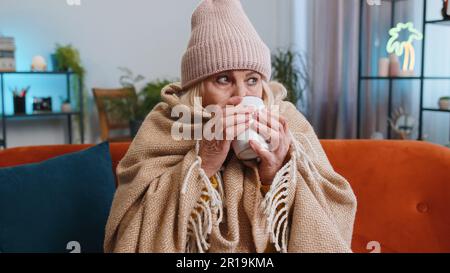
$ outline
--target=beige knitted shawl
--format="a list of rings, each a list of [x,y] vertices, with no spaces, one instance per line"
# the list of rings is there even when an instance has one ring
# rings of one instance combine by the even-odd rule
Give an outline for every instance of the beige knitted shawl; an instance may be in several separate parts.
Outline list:
[[[264,252],[268,243],[272,243],[278,252],[351,252],[351,241],[357,201],[347,180],[334,171],[327,158],[312,127],[301,113],[290,102],[279,102],[281,115],[287,118],[293,142],[290,149],[291,159],[277,174],[267,194],[262,194],[256,166],[246,167],[233,154],[223,167],[223,174],[216,176],[220,182],[216,190],[201,168],[201,158],[197,155],[199,142],[195,140],[174,140],[171,136],[171,126],[179,118],[171,117],[171,110],[179,102],[180,84],[167,85],[161,92],[163,102],[159,103],[147,117],[125,156],[117,167],[118,186],[106,228],[104,248],[106,252]]]

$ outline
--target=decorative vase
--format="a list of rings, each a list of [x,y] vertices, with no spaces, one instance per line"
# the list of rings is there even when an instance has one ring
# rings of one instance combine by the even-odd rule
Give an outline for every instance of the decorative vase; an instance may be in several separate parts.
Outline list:
[[[443,2],[442,15],[444,20],[449,20],[450,18],[450,9],[449,0],[443,0]]]
[[[61,105],[61,111],[67,113],[67,112],[71,112],[72,110],[71,104],[69,103],[64,103],[62,104]]]
[[[378,68],[378,76],[381,77],[388,77],[389,75],[389,58],[381,58],[379,59]]]
[[[32,58],[31,70],[34,71],[46,71],[47,69],[47,65],[45,60],[43,56],[37,55]]]
[[[396,77],[400,76],[400,64],[398,56],[394,54],[391,54],[389,57],[389,76],[394,77]]]
[[[379,140],[384,139],[384,136],[382,132],[376,131],[377,132],[373,132],[370,138],[372,139]]]

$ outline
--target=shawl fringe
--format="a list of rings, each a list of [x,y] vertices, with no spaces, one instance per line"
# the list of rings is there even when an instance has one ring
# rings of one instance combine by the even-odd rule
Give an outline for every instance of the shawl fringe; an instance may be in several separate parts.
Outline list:
[[[274,244],[275,248],[278,252],[287,253],[288,238],[289,232],[289,225],[288,221],[289,213],[287,201],[288,201],[288,193],[289,185],[295,186],[297,182],[296,180],[298,167],[298,164],[303,163],[307,171],[306,173],[308,177],[312,174],[315,178],[320,174],[305,150],[296,139],[291,132],[289,132],[293,145],[293,153],[291,158],[277,173],[273,181],[269,190],[266,194],[261,204],[262,209],[267,221],[266,231],[269,233],[270,242]],[[313,152],[314,152],[312,145],[308,139],[304,134],[301,134],[306,141]],[[301,158],[299,163],[296,158]]]
[[[184,178],[182,185],[181,193],[186,194],[189,179],[194,169],[198,167],[199,176],[204,184],[201,196],[198,201],[191,214],[188,221],[188,225],[186,247],[186,252],[191,253],[205,253],[209,248],[211,244],[207,241],[212,229],[213,221],[212,217],[214,208],[216,209],[217,217],[217,224],[222,223],[223,213],[223,189],[220,181],[217,190],[214,188],[209,178],[201,167],[201,157],[198,155],[199,151],[199,140],[196,141],[195,149],[197,157],[188,170]],[[219,182],[217,173],[216,175],[215,175]]]

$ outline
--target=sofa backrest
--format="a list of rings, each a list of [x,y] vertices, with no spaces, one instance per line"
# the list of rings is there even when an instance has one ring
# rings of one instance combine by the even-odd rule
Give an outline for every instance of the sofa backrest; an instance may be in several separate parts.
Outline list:
[[[450,149],[445,147],[425,142],[392,140],[344,140],[322,141],[327,155],[335,170],[346,178],[351,184],[358,201],[358,206],[355,224],[352,247],[355,252],[369,252],[367,248],[368,244],[375,247],[379,244],[382,252],[450,252]]]
[[[374,251],[389,252],[450,252],[450,149],[425,142],[411,141],[379,140],[320,140],[334,169],[348,180],[351,184],[358,201],[358,207],[355,223],[352,247],[355,252],[370,252],[370,245]],[[52,145],[50,146],[20,147],[0,151],[0,167],[10,166],[41,161],[59,155],[80,150],[93,145]],[[110,146],[114,169],[129,147],[129,143],[111,143]]]

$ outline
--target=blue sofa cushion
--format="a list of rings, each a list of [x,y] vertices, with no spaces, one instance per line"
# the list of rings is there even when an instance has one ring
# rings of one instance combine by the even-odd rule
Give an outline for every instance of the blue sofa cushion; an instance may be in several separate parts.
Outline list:
[[[0,252],[78,252],[102,252],[105,226],[115,190],[115,183],[108,141],[78,152],[63,155],[39,163],[23,165],[14,167],[0,168]]]

